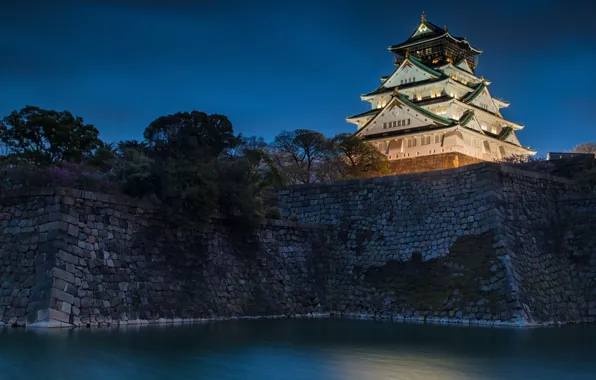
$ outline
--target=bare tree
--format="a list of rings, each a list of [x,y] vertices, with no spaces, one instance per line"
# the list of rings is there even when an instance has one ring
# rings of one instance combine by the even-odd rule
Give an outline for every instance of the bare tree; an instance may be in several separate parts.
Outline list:
[[[299,129],[294,131],[285,131],[279,134],[275,139],[272,145],[275,151],[274,158],[276,162],[283,170],[286,175],[289,184],[301,184],[310,183],[316,180],[316,170],[329,148],[329,142],[323,134],[315,131],[303,129]]]
[[[582,153],[591,153],[596,154],[596,143],[592,142],[586,142],[588,143],[583,143],[578,145],[574,147],[573,152]]]

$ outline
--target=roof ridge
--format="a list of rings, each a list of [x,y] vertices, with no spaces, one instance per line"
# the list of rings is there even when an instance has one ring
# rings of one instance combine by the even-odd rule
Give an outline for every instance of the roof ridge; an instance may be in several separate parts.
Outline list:
[[[411,101],[409,99],[406,95],[398,92],[397,94],[392,96],[386,106],[380,109],[381,111],[374,116],[369,120],[360,128],[353,134],[358,134],[364,130],[384,111],[390,106],[392,102],[396,101],[400,101],[411,108],[425,115],[430,118],[447,126],[453,126],[457,125],[457,121],[439,116],[428,110],[422,107],[417,105]]]
[[[410,61],[423,70],[427,71],[428,73],[436,76],[440,78],[447,78],[449,77],[445,74],[439,71],[433,69],[423,64],[420,60],[410,55],[405,58],[405,59]]]
[[[462,97],[462,101],[465,103],[469,103],[471,102],[479,96],[482,91],[486,88],[486,84],[483,80],[475,89],[475,90],[470,93],[463,98]]]
[[[455,122],[455,120],[447,118],[442,117],[410,101],[408,97],[404,94],[398,93],[396,97],[393,97],[400,100],[412,108],[428,116],[429,117],[434,119],[447,125],[453,125]]]
[[[370,114],[378,113],[383,109],[379,108],[375,108],[370,110],[351,116],[350,116],[345,119],[352,119],[365,116],[365,115]]]
[[[465,126],[472,120],[475,115],[475,114],[474,110],[466,110],[462,115],[458,121],[458,122],[461,126]]]
[[[404,60],[387,78],[384,82],[379,85],[375,90],[366,94],[360,96],[368,96],[372,95],[376,93],[384,87],[388,89],[390,87],[385,86],[385,83],[403,66],[406,61],[409,61],[416,66],[422,70],[427,72],[427,73],[437,77],[436,79],[441,79],[441,80],[449,78],[449,76],[439,71],[433,69],[425,65],[414,57],[408,55]],[[398,86],[392,86],[393,88]],[[411,83],[414,84],[415,82]]]

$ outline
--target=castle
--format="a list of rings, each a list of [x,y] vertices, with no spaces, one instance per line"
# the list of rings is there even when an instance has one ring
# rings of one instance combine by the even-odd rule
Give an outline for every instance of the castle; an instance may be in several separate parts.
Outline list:
[[[395,56],[395,70],[391,75],[381,78],[381,85],[372,92],[362,95],[361,99],[370,103],[373,109],[350,117],[346,120],[357,125],[357,134],[377,147],[390,161],[395,173],[423,171],[449,168],[482,161],[497,161],[514,156],[530,156],[537,153],[521,145],[515,132],[524,128],[522,124],[505,119],[500,110],[509,106],[508,102],[491,96],[488,88],[491,82],[475,74],[479,56],[482,51],[472,47],[465,37],[453,37],[446,26],[442,28],[427,20],[423,12],[420,24],[416,30],[405,42],[388,47]]]

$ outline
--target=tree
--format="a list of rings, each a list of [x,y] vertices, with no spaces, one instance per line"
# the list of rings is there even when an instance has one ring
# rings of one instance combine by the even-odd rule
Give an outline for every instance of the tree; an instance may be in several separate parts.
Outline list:
[[[316,179],[316,173],[317,167],[323,163],[323,159],[329,152],[330,145],[326,137],[322,134],[315,131],[303,129],[299,129],[294,131],[285,131],[279,134],[275,139],[272,145],[275,150],[274,158],[277,163],[282,169],[287,179],[290,184],[301,183],[310,183]]]
[[[102,172],[107,172],[114,167],[115,162],[117,159],[117,153],[116,149],[112,143],[109,143],[102,146],[94,151],[87,161],[88,165],[97,169]]]
[[[216,165],[218,196],[218,200],[217,207],[218,211],[230,218],[244,222],[243,224],[250,224],[263,216],[263,196],[264,184],[263,180],[254,169],[254,164],[247,156],[229,160],[216,160]]]
[[[156,188],[156,179],[154,162],[144,151],[134,144],[128,145],[126,143],[120,142],[118,145],[118,154],[115,160],[115,167],[116,173],[122,185],[122,191],[129,196],[142,197],[155,192]]]
[[[116,148],[117,154],[121,155],[125,155],[128,150],[134,150],[138,152],[146,152],[148,146],[147,142],[143,141],[139,141],[135,139],[130,140],[123,140],[118,142]]]
[[[0,139],[5,145],[9,153],[18,159],[39,166],[48,165],[61,162],[80,162],[91,155],[93,151],[103,146],[99,137],[99,131],[92,125],[84,123],[82,118],[73,116],[70,112],[47,110],[32,106],[27,106],[18,111],[14,111],[0,122]]]
[[[218,189],[217,180],[212,163],[201,163],[183,159],[177,160],[169,159],[159,167],[153,166],[154,178],[156,186],[156,195],[167,207],[173,220],[185,222],[205,222],[209,220],[216,208],[218,196]]]
[[[344,169],[340,171],[341,175],[345,173],[345,177],[358,178],[378,176],[383,175],[387,175],[391,173],[389,161],[386,156],[379,152],[375,147],[358,136],[351,134],[344,133],[336,136],[332,140],[334,148],[339,152],[339,156],[341,160],[345,165]]]
[[[587,142],[587,143],[580,144],[574,147],[573,152],[582,153],[591,153],[596,154],[596,143],[591,142]]]
[[[183,157],[196,160],[209,161],[233,148],[239,144],[241,136],[235,134],[230,121],[225,116],[216,114],[208,115],[203,112],[193,111],[189,112],[182,112],[157,118],[144,131],[145,140],[154,153],[163,157]]]

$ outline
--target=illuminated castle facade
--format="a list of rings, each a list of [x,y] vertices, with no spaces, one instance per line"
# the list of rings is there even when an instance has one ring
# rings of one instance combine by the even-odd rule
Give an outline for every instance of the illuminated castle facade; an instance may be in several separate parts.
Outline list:
[[[371,110],[348,118],[346,120],[358,126],[357,134],[374,145],[389,158],[393,167],[401,167],[403,172],[439,169],[482,161],[497,161],[512,156],[528,156],[537,153],[521,145],[516,135],[516,131],[523,129],[524,125],[505,119],[501,113],[501,109],[508,107],[508,102],[491,96],[489,89],[490,81],[476,75],[477,59],[482,51],[472,47],[466,39],[452,36],[446,27],[442,28],[428,21],[423,13],[420,24],[414,33],[403,43],[389,47],[389,51],[395,54],[395,70],[391,75],[381,78],[381,85],[373,91],[360,97],[372,105]],[[425,161],[427,164],[417,165],[416,161]]]

